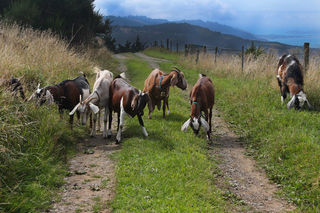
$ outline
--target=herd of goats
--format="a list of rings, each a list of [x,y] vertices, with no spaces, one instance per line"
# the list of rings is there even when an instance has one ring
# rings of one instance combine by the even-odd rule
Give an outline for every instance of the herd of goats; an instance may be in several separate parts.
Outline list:
[[[183,73],[176,67],[167,74],[158,69],[152,71],[145,81],[144,90],[142,91],[134,87],[127,82],[124,73],[114,77],[112,72],[105,70],[101,70],[95,67],[96,77],[92,92],[90,92],[90,85],[84,74],[72,80],[66,80],[54,85],[47,86],[40,89],[40,84],[35,92],[31,95],[28,101],[35,100],[39,105],[56,103],[61,115],[65,109],[69,111],[71,129],[73,124],[73,117],[75,112],[82,125],[86,124],[90,116],[90,125],[93,114],[93,124],[91,133],[92,137],[96,135],[96,121],[98,120],[98,129],[100,129],[100,111],[105,108],[103,138],[110,138],[111,134],[112,112],[116,112],[118,116],[116,143],[121,142],[121,134],[124,123],[124,117],[127,113],[131,118],[137,116],[144,135],[148,136],[142,117],[144,113],[144,108],[148,103],[149,113],[148,118],[151,119],[151,114],[156,106],[160,110],[162,103],[163,117],[165,117],[167,107],[169,115],[169,105],[168,103],[170,87],[176,86],[184,91],[187,87],[187,83]],[[204,74],[200,74],[199,78],[190,93],[191,114],[189,119],[182,125],[181,130],[186,131],[189,126],[193,129],[194,133],[198,135],[201,125],[207,133],[207,137],[210,141],[211,128],[212,110],[214,103],[214,88],[211,79]],[[281,100],[283,104],[288,93],[290,93],[291,99],[287,104],[288,109],[294,108],[299,110],[306,102],[309,108],[312,108],[303,89],[303,79],[302,66],[296,57],[292,55],[284,55],[280,57],[277,68],[277,79],[281,93]],[[7,82],[15,94],[19,92],[21,97],[25,100],[25,95],[23,91],[22,85],[19,80],[13,78]],[[107,121],[109,125],[107,130]]]

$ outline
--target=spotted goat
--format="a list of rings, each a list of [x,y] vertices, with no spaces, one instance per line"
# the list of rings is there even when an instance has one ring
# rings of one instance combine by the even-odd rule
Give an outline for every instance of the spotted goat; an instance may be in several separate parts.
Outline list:
[[[283,105],[288,93],[290,93],[291,99],[287,104],[287,108],[290,109],[293,107],[296,109],[301,109],[306,101],[309,108],[313,108],[309,102],[306,97],[306,95],[303,89],[304,82],[303,75],[303,70],[302,66],[299,61],[295,56],[291,55],[284,55],[279,58],[277,69],[277,79],[281,94],[281,101]]]

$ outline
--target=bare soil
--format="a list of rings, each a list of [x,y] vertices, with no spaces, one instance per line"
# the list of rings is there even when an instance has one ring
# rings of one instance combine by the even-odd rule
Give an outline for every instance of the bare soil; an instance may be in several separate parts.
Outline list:
[[[94,138],[85,139],[78,144],[76,156],[69,161],[69,174],[65,179],[66,183],[63,188],[63,192],[61,194],[61,201],[55,203],[53,209],[49,212],[93,212],[94,208],[98,208],[101,212],[112,212],[108,204],[114,198],[115,178],[115,163],[110,158],[111,154],[120,149],[120,146],[114,143],[114,139],[110,140],[103,139],[102,135],[98,135]]]

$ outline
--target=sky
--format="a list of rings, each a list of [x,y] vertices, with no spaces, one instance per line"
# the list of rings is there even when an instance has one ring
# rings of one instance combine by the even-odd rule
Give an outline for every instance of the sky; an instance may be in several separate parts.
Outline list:
[[[96,9],[105,15],[125,16],[132,15],[146,16],[152,18],[158,18],[172,20],[170,21],[185,19],[200,19],[206,21],[211,21],[245,30],[255,34],[271,35],[269,34],[288,35],[306,34],[320,37],[320,0],[229,0],[140,0],[95,0]]]

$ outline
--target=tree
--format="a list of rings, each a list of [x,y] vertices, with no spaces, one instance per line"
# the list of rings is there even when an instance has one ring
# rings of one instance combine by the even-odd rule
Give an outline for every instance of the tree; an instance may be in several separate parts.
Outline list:
[[[254,57],[255,58],[256,58],[261,55],[264,54],[264,50],[261,46],[257,48],[254,44],[253,40],[252,43],[250,47],[246,49],[245,54],[248,55],[253,55]]]
[[[109,20],[105,21],[102,15],[98,12],[94,10],[94,0],[1,0],[0,7],[0,14],[7,20],[16,22],[22,25],[28,25],[41,30],[45,30],[49,29],[58,34],[63,38],[70,41],[70,43],[88,43],[98,34],[103,34],[106,42],[112,47],[115,41],[111,36],[111,28]]]

